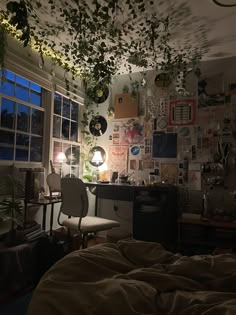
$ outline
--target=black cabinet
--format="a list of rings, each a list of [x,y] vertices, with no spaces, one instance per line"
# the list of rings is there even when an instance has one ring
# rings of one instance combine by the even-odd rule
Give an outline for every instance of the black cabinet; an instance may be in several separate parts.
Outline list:
[[[175,186],[160,185],[158,186],[138,187],[134,190],[133,217],[133,234],[134,238],[139,240],[160,242],[166,249],[175,250],[177,242],[177,223],[178,209],[177,190]]]
[[[181,253],[185,255],[202,254],[207,254],[211,253],[215,250],[224,250],[231,250],[235,251],[236,247],[236,222],[226,222],[222,221],[206,220],[186,218],[182,218],[178,219],[178,249]]]
[[[133,204],[133,237],[138,240],[160,242],[167,250],[175,250],[177,243],[177,224],[178,208],[177,187],[172,185],[161,184],[153,186],[136,186],[125,184],[111,184],[87,183],[85,184],[91,189],[95,188],[93,193],[96,195],[95,210],[95,215],[97,214],[98,200],[100,198],[116,200],[131,201]]]

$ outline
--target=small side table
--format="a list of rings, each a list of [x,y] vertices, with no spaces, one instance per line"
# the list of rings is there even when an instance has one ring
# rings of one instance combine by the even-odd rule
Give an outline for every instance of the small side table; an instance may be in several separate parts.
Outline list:
[[[46,226],[46,216],[47,208],[50,204],[51,205],[50,222],[50,227],[49,234],[51,237],[52,233],[53,224],[54,214],[54,204],[59,203],[61,203],[61,198],[54,198],[50,199],[33,199],[25,201],[25,208],[26,214],[28,211],[28,204],[43,206],[43,213],[42,224],[42,228],[45,232]]]

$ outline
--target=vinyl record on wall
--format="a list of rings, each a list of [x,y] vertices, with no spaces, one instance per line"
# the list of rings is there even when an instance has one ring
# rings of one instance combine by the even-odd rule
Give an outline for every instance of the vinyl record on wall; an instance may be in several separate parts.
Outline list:
[[[107,85],[101,84],[96,85],[98,86],[92,87],[87,89],[87,94],[95,103],[100,104],[106,101],[109,95],[109,89]]]
[[[107,128],[107,122],[105,118],[103,116],[97,115],[91,120],[89,125],[89,129],[92,135],[97,136],[95,137],[103,135],[106,132]]]

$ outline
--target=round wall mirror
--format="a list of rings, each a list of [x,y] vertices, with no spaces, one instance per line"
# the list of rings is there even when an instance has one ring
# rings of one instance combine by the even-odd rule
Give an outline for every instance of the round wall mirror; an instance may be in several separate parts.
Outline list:
[[[102,147],[98,146],[94,146],[89,152],[89,160],[90,164],[96,167],[98,167],[102,165],[105,162],[106,158],[106,154],[105,150]]]

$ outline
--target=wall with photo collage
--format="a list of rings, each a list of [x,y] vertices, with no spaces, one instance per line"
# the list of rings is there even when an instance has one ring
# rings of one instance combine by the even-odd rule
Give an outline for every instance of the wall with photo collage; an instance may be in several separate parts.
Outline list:
[[[236,154],[236,126],[235,122],[236,106],[236,57],[204,62],[200,66],[201,74],[199,78],[191,72],[187,78],[186,89],[182,95],[176,92],[173,81],[168,88],[160,88],[155,84],[156,71],[147,71],[145,75],[137,73],[130,75],[122,75],[116,78],[113,83],[109,100],[106,107],[99,105],[99,113],[108,119],[108,127],[106,134],[97,139],[107,151],[107,164],[108,170],[132,175],[133,182],[137,184],[148,181],[150,173],[155,173],[158,181],[175,185],[192,192],[193,198],[196,194],[197,208],[201,207],[199,196],[204,190],[214,186],[214,190],[224,187],[231,193],[236,187],[231,170],[236,168],[235,164]],[[135,102],[136,93],[132,89],[132,82],[137,81],[139,86],[138,93],[139,100],[138,107],[138,116],[122,118],[116,119],[116,113],[109,120],[106,115],[107,106],[115,108],[116,94],[122,95],[123,91],[130,93]],[[155,133],[158,142],[153,142]],[[204,171],[208,168],[212,170],[208,173]],[[158,141],[165,138],[165,141]],[[153,150],[153,145],[157,147]]]

